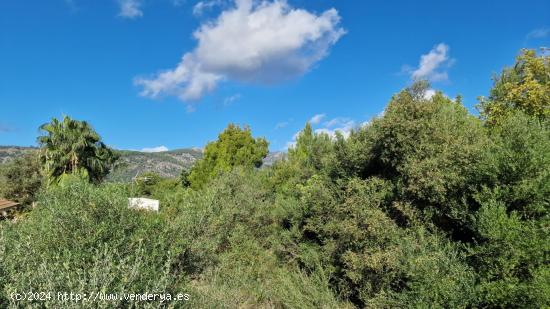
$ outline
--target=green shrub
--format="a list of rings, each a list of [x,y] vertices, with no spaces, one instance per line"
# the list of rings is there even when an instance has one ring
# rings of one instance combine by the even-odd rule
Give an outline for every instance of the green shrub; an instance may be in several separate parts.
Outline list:
[[[547,215],[550,208],[550,122],[537,119],[516,111],[513,116],[503,120],[499,126],[492,127],[490,132],[494,145],[490,150],[490,155],[486,156],[484,168],[477,172],[491,181],[486,184],[497,195],[497,199],[505,203],[509,209],[518,211],[522,218],[536,219]]]
[[[42,187],[44,182],[44,178],[41,171],[41,167],[39,159],[36,153],[29,153],[0,166],[0,197],[15,201],[27,206],[32,204],[34,202],[39,191]]]
[[[469,235],[456,235],[464,232],[461,227],[467,223],[470,205],[466,203],[478,185],[476,176],[478,167],[486,154],[486,150],[491,144],[481,121],[468,113],[465,107],[458,101],[454,101],[438,93],[429,100],[424,98],[425,87],[415,85],[395,96],[387,107],[384,117],[374,122],[368,130],[374,130],[374,142],[369,150],[376,156],[370,160],[378,162],[378,172],[395,182],[401,198],[409,200],[417,207],[427,214],[432,214],[437,225],[448,231],[455,233],[455,237],[464,239]]]
[[[4,273],[4,286],[1,293],[5,300],[14,291],[27,291],[132,293],[155,292],[159,293],[180,291],[186,285],[182,277],[178,278],[172,275],[171,268],[177,254],[171,244],[170,235],[158,214],[127,209],[126,189],[113,185],[94,187],[86,183],[77,182],[65,187],[53,188],[39,198],[39,206],[23,220],[6,225],[0,247],[4,250],[2,265]],[[66,304],[55,299],[45,303],[29,302],[22,302],[17,305],[58,308],[67,306],[80,307],[78,303]],[[119,303],[94,303],[93,307],[131,306],[121,300]]]
[[[350,308],[352,305],[339,302],[329,287],[327,274],[319,267],[312,273],[305,273],[280,263],[275,255],[250,238],[244,233],[234,233],[229,241],[232,249],[220,254],[220,261],[218,266],[205,272],[205,280],[198,283],[195,287],[200,295],[193,304],[199,307],[233,307],[292,308]]]
[[[9,302],[8,296],[4,292],[4,288],[7,282],[7,274],[5,268],[6,255],[5,248],[5,244],[6,242],[4,236],[4,232],[5,226],[0,220],[0,307],[4,308],[8,306]]]
[[[291,308],[295,307],[314,308],[322,307],[333,308],[344,305],[335,296],[328,284],[328,275],[319,263],[309,266],[316,271],[304,271],[281,256],[284,245],[285,232],[279,220],[281,210],[274,204],[275,200],[262,173],[245,169],[234,170],[215,179],[206,187],[200,191],[189,190],[179,191],[171,205],[178,205],[169,215],[174,230],[179,231],[180,235],[178,239],[187,250],[180,258],[180,270],[193,278],[193,294],[198,296],[190,303],[200,307],[276,307]]]
[[[321,177],[313,177],[302,189],[302,222],[293,222],[302,229],[301,243],[311,243],[310,248],[316,248],[330,271],[331,285],[339,294],[342,299],[348,299],[358,306],[390,307],[448,305],[464,307],[472,303],[473,272],[464,263],[459,251],[447,240],[437,235],[433,235],[420,226],[412,226],[406,229],[401,228],[388,214],[388,203],[392,198],[392,184],[376,177],[365,180],[353,179],[340,185],[331,183]],[[302,264],[307,266],[312,263],[304,260]]]

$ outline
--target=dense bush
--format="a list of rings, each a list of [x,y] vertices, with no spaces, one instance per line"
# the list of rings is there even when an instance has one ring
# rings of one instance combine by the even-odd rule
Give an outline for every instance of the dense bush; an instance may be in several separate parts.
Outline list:
[[[392,187],[390,183],[375,177],[366,180],[354,179],[340,185],[313,176],[302,189],[302,222],[294,222],[300,227],[301,233],[298,244],[309,244],[309,249],[315,249],[331,271],[332,285],[343,299],[350,299],[355,305],[381,307],[428,306],[438,305],[465,306],[471,302],[474,275],[470,268],[462,262],[457,248],[442,236],[430,233],[420,226],[414,225],[405,229],[400,227],[387,213],[392,194]],[[305,265],[311,265],[306,261],[301,261]]]
[[[18,202],[26,206],[31,205],[35,200],[36,196],[43,185],[44,179],[39,159],[36,153],[28,153],[5,164],[0,166],[0,197]]]
[[[347,167],[345,174],[365,178],[371,176],[377,176],[390,180],[395,186],[396,198],[410,202],[426,216],[432,218],[435,224],[459,238],[470,237],[462,229],[469,217],[470,207],[468,200],[480,184],[478,177],[478,170],[491,144],[481,121],[468,113],[459,100],[454,101],[439,93],[428,99],[423,98],[428,85],[417,84],[394,96],[387,107],[383,117],[372,121],[368,128],[353,133],[347,141],[340,143],[337,152],[339,153],[337,162]]]
[[[547,255],[550,236],[548,229],[550,150],[550,133],[547,122],[518,111],[487,128],[482,121],[469,114],[460,101],[447,98],[440,93],[429,99],[424,96],[427,85],[418,83],[394,96],[383,116],[372,120],[367,126],[353,131],[347,139],[339,136],[332,140],[327,136],[313,134],[308,125],[299,136],[296,147],[289,152],[288,160],[275,166],[271,182],[275,191],[287,202],[292,201],[282,222],[290,231],[298,249],[305,246],[320,256],[332,277],[330,284],[340,297],[359,306],[430,306],[436,304],[462,307],[475,306],[541,307],[549,303],[550,288],[548,274]],[[433,255],[439,263],[423,265],[423,261],[430,261]],[[299,260],[301,268],[311,264],[306,260]],[[412,260],[413,273],[407,268]],[[297,248],[292,256],[301,256]],[[407,250],[411,244],[417,250]]]
[[[274,197],[264,185],[265,179],[262,175],[247,169],[238,169],[217,179],[201,192],[181,190],[176,213],[169,214],[175,230],[180,231],[179,240],[186,239],[187,243],[181,245],[189,249],[181,257],[181,269],[194,279],[194,295],[198,297],[195,304],[200,307],[236,307],[240,306],[261,307],[272,307],[335,308],[346,305],[339,302],[328,284],[328,275],[321,264],[312,265],[314,272],[306,271],[280,257],[281,249],[286,245],[282,237],[285,232],[278,219],[277,212],[281,211],[274,203]]]
[[[172,194],[179,189],[184,187],[183,186],[180,180],[169,178],[164,178],[156,173],[152,172],[147,172],[142,174],[135,178],[131,186],[130,186],[132,194],[136,196],[147,197],[160,197],[166,194]]]
[[[127,191],[115,186],[108,186],[97,188],[85,183],[76,183],[66,187],[53,189],[39,198],[40,206],[33,211],[22,221],[6,224],[2,228],[3,237],[0,241],[0,247],[2,251],[3,286],[1,299],[7,303],[10,293],[31,291],[40,292],[101,292],[114,293],[173,292],[181,290],[185,282],[169,273],[176,252],[171,251],[170,235],[160,217],[155,214],[136,211],[127,209]],[[71,306],[77,308],[83,305],[76,303],[63,303],[55,299],[43,303],[22,302],[17,305],[57,308]],[[106,308],[131,305],[122,301],[118,303],[94,303]]]
[[[515,113],[513,117],[509,117],[492,129],[491,134],[494,145],[483,169],[478,172],[485,175],[487,180],[485,188],[475,195],[482,207],[474,213],[473,229],[475,233],[475,246],[471,247],[473,265],[479,273],[481,291],[484,305],[497,306],[543,307],[550,303],[550,275],[547,255],[550,250],[549,212],[550,206],[550,128],[547,123],[520,113]]]

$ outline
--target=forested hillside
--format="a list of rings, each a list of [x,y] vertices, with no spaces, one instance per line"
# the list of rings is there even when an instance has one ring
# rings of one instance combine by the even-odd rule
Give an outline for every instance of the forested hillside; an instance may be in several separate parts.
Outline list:
[[[197,160],[190,170],[185,169],[174,179],[151,173],[133,183],[111,183],[105,180],[121,159],[103,144],[97,133],[86,123],[66,117],[42,128],[39,140],[42,153],[22,157],[0,170],[0,195],[27,205],[36,204],[0,224],[0,307],[78,307],[131,308],[137,307],[242,308],[549,308],[550,296],[550,56],[531,50],[522,50],[513,66],[503,69],[479,105],[480,115],[470,113],[459,97],[450,98],[440,91],[428,96],[429,84],[421,80],[394,94],[381,115],[352,130],[349,135],[316,133],[307,122],[285,157],[269,167],[260,168],[269,151],[267,139],[253,136],[251,128],[229,124],[216,140],[207,144],[200,159],[191,153],[164,153],[175,160],[169,164],[185,166],[173,156]],[[186,293],[190,298],[182,303],[168,300],[137,302],[121,299],[86,303],[31,300],[14,301],[11,294],[24,291],[101,291],[109,293]],[[160,212],[128,210],[128,197],[148,197],[160,200]],[[147,167],[149,155],[122,153],[128,158],[140,157],[138,165]]]

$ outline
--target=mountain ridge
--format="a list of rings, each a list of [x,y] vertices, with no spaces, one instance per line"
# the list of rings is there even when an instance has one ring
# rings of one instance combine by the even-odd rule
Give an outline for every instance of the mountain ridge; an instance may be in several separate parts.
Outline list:
[[[184,148],[171,150],[160,152],[145,152],[133,150],[115,150],[120,154],[120,158],[111,172],[107,177],[107,181],[116,182],[129,182],[137,175],[146,172],[155,172],[164,177],[178,177],[184,168],[188,169],[192,167],[195,162],[203,157],[203,149],[195,147],[193,148]],[[31,146],[4,146],[0,145],[0,165],[6,163],[15,158],[23,155],[28,152],[37,151],[39,148]],[[271,166],[277,161],[283,159],[287,154],[283,152],[278,151],[268,153],[263,162],[263,166]]]

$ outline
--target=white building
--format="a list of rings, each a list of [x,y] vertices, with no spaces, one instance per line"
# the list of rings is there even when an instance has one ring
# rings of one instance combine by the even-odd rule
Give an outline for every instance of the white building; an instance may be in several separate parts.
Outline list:
[[[129,198],[129,206],[127,207],[134,209],[141,209],[153,211],[159,211],[159,201],[157,200],[145,198]]]

